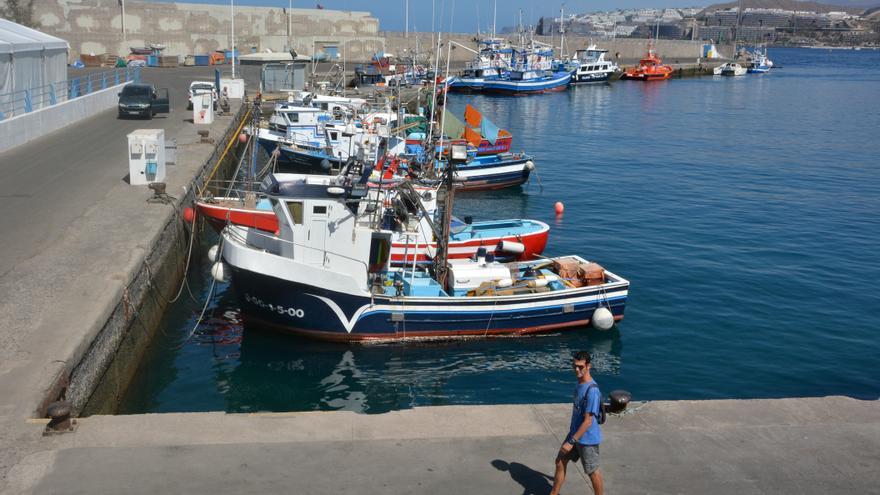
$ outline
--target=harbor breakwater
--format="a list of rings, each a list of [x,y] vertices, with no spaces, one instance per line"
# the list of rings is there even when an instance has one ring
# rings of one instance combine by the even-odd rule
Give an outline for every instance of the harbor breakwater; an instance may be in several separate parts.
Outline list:
[[[69,41],[71,61],[83,54],[127,55],[131,47],[159,44],[164,46],[163,54],[179,56],[182,63],[184,55],[207,54],[215,50],[230,50],[232,25],[229,6],[173,2],[126,2],[124,24],[120,4],[113,0],[83,0],[74,4],[60,0],[33,0],[33,10],[38,29]],[[433,50],[434,33],[381,31],[379,20],[367,12],[312,9],[242,6],[235,6],[235,47],[241,55],[258,51],[286,52],[292,48],[299,54],[346,63],[368,63],[376,53],[390,52],[398,56],[418,52],[426,59]],[[704,41],[658,40],[656,46],[657,53],[670,63],[690,63],[702,56]],[[599,43],[622,63],[636,62],[646,51],[646,39],[612,39]],[[476,49],[473,33],[443,33],[443,38]],[[583,36],[570,36],[566,38],[566,52],[587,47],[591,40]],[[464,62],[473,58],[473,52],[457,47],[449,52],[452,62]],[[537,41],[558,46],[560,39],[536,35]],[[728,45],[718,45],[718,50],[729,57],[734,50]]]

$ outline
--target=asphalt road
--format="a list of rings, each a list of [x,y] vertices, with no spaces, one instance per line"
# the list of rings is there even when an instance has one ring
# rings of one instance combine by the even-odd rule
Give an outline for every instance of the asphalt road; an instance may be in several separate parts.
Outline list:
[[[192,80],[213,80],[214,67],[182,67],[178,68],[145,68],[141,80],[169,90],[171,99],[171,113],[158,115],[152,120],[119,120],[114,108],[8,151],[0,155],[0,233],[0,279],[18,263],[35,256],[56,240],[58,234],[99,199],[107,189],[123,180],[128,175],[127,148],[127,134],[138,128],[163,128],[167,139],[172,138],[182,129],[191,124],[192,114],[187,109],[187,90]],[[257,89],[259,82],[259,66],[236,67],[237,77],[244,77],[248,90]],[[75,77],[98,69],[71,70],[70,75]],[[230,67],[223,66],[225,78]]]

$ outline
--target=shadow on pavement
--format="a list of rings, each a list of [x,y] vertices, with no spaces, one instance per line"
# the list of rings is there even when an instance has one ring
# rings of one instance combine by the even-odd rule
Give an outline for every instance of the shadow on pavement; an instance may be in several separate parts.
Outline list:
[[[512,479],[518,483],[523,487],[523,495],[545,495],[550,493],[552,486],[552,477],[531,468],[523,464],[515,462],[507,462],[503,460],[497,459],[490,462],[494,467],[501,471],[508,471]]]

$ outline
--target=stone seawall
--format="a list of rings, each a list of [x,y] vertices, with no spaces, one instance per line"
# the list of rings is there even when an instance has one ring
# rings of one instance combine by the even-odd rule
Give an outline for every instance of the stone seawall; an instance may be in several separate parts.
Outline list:
[[[130,48],[160,44],[166,46],[162,54],[179,56],[182,63],[184,55],[204,55],[217,50],[230,50],[232,43],[231,8],[227,5],[176,3],[126,2],[124,27],[121,4],[115,0],[33,0],[33,13],[37,28],[70,42],[71,61],[83,54],[128,55]],[[297,8],[235,6],[235,44],[239,55],[259,51],[286,52],[293,48],[298,54],[351,63],[367,63],[375,53],[388,52],[400,56],[417,51],[426,59],[433,50],[432,33],[409,33],[380,31],[380,21],[368,12]],[[656,42],[656,53],[670,62],[692,62],[702,55],[703,41],[660,40]],[[647,40],[619,38],[596,43],[624,63],[638,60],[645,52]],[[444,33],[443,37],[473,49],[476,45],[474,33]],[[566,53],[589,46],[590,39],[582,36],[568,36],[566,40]],[[474,53],[459,46],[451,51],[453,63],[470,60]],[[536,40],[558,47],[560,41],[558,37],[537,36]],[[719,47],[724,54],[733,51]],[[516,35],[503,36],[515,41]]]

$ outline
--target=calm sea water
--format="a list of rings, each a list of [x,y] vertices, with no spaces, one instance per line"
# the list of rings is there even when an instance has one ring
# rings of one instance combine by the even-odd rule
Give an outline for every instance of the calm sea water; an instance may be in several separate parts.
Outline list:
[[[190,277],[198,303],[188,298],[167,311],[163,330],[141,365],[120,412],[350,410],[372,413],[423,405],[565,402],[574,382],[568,367],[571,352],[585,348],[593,353],[597,379],[604,390],[627,389],[639,400],[790,397],[838,394],[874,399],[878,397],[880,237],[880,52],[777,49],[769,55],[782,67],[769,74],[735,78],[697,78],[646,84],[634,82],[575,88],[565,93],[519,98],[455,96],[449,104],[460,111],[469,102],[516,137],[514,148],[534,154],[538,174],[522,189],[458,195],[457,212],[483,218],[527,217],[549,222],[552,227],[548,255],[579,253],[632,280],[626,318],[612,331],[581,330],[540,337],[407,345],[345,345],[320,343],[242,326],[232,287],[220,286],[205,321],[187,341],[211,281],[204,255]],[[554,202],[565,202],[565,215],[554,217]]]

